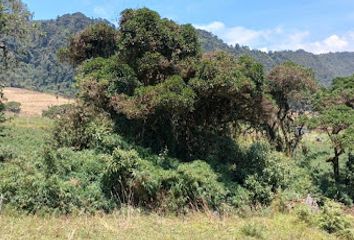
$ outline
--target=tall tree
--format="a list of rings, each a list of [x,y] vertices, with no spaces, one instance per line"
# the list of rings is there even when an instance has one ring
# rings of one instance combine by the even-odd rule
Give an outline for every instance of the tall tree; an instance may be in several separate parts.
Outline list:
[[[255,103],[264,90],[264,75],[262,66],[247,58],[238,59],[223,52],[200,55],[199,42],[195,29],[190,25],[179,25],[172,21],[160,17],[156,12],[144,8],[135,10],[128,9],[121,14],[120,26],[117,30],[117,49],[115,55],[109,57],[103,56],[83,57],[79,69],[78,81],[80,89],[80,98],[83,103],[109,112],[114,121],[119,132],[140,144],[147,146],[156,151],[161,151],[167,147],[171,153],[185,159],[203,158],[212,148],[212,144],[220,143],[220,139],[226,139],[231,143],[234,130],[241,121],[253,121]],[[74,38],[80,38],[80,34]]]

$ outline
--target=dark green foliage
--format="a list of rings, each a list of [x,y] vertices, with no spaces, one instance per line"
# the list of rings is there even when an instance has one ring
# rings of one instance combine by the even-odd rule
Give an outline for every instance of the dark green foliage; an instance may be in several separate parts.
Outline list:
[[[273,114],[265,113],[264,128],[267,133],[269,141],[275,146],[278,151],[284,151],[289,157],[293,154],[300,142],[303,134],[302,132],[305,125],[304,116],[305,111],[309,108],[310,97],[317,89],[317,85],[314,79],[313,73],[311,69],[307,69],[291,62],[287,62],[285,63],[274,67],[268,75],[268,90],[270,94],[275,102],[275,106],[272,110]]]
[[[164,81],[167,77],[178,73],[179,69],[179,62],[190,57],[195,57],[199,52],[198,36],[194,29],[191,25],[178,25],[172,21],[167,19],[161,19],[158,13],[145,8],[136,10],[128,9],[122,12],[120,21],[119,34],[119,53],[125,62],[129,63],[136,73],[140,81],[145,85],[152,85]]]
[[[218,179],[216,175],[207,163],[200,161],[196,161],[186,164],[176,164],[173,159],[169,159],[162,156],[151,156],[146,159],[142,158],[135,150],[126,151],[117,149],[113,152],[111,165],[110,166],[104,178],[103,185],[108,195],[113,197],[119,204],[127,204],[135,206],[139,206],[152,209],[173,210],[177,211],[188,208],[197,209],[213,208],[218,207],[225,196],[225,189]]]
[[[16,61],[20,60],[24,53],[24,45],[31,30],[33,29],[30,23],[31,17],[32,17],[31,13],[27,10],[27,6],[20,0],[1,0],[0,3],[0,67],[2,71],[6,69]]]
[[[102,193],[99,180],[105,167],[104,161],[104,156],[99,156],[91,152],[84,152],[76,153],[68,149],[60,149],[55,152],[46,153],[44,162],[38,166],[38,170],[34,169],[29,170],[23,170],[15,164],[10,164],[5,171],[0,171],[0,176],[5,180],[1,182],[0,189],[9,204],[17,208],[33,213],[47,211],[49,212],[56,211],[60,213],[70,213],[74,211],[80,211],[93,212],[98,210],[105,211],[110,211],[114,206],[113,202],[106,199]]]
[[[306,172],[302,170],[289,158],[280,153],[270,151],[267,145],[256,143],[249,148],[244,154],[244,156],[236,161],[236,166],[235,177],[249,192],[249,197],[253,205],[267,205],[273,200],[276,194],[283,191],[292,192],[298,194],[304,194],[311,192],[313,188],[310,177]]]
[[[17,102],[9,101],[11,102],[6,102],[5,107],[5,111],[11,112],[14,113],[18,113],[16,114],[20,113],[21,109],[21,103]]]
[[[87,59],[102,57],[107,58],[114,54],[116,47],[116,33],[115,29],[111,26],[105,23],[98,23],[88,27],[78,35],[72,37],[69,41],[68,47],[63,49],[58,53],[59,57],[62,61],[67,61],[73,65],[77,65]]]

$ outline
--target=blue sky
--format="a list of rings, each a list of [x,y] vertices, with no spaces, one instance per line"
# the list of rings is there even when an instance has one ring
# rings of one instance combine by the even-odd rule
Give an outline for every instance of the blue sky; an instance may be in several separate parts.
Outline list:
[[[105,18],[115,23],[119,17],[119,13],[126,8],[148,7],[159,12],[161,16],[173,19],[179,23],[191,23],[195,26],[212,32],[229,44],[233,45],[237,43],[266,51],[270,50],[303,49],[316,53],[321,53],[341,51],[354,51],[354,0],[232,0],[131,0],[23,0],[34,14],[34,19],[50,19],[66,13],[82,12],[88,16]]]

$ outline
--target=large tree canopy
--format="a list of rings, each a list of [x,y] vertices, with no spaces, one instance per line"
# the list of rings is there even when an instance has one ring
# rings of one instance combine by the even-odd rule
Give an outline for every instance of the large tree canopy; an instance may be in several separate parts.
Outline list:
[[[200,157],[194,149],[208,148],[208,144],[202,142],[207,135],[209,140],[218,137],[231,137],[240,122],[253,121],[259,117],[259,113],[253,109],[257,101],[261,101],[264,88],[264,75],[262,66],[251,59],[246,57],[238,59],[223,52],[201,55],[197,33],[191,25],[179,25],[170,20],[163,19],[155,12],[144,8],[136,10],[129,9],[122,12],[119,27],[115,37],[117,49],[111,48],[116,53],[107,55],[102,54],[92,55],[84,53],[88,48],[81,49],[85,44],[78,45],[74,42],[83,42],[87,39],[105,39],[96,35],[97,31],[92,31],[93,26],[73,38],[66,51],[76,53],[65,55],[74,63],[84,62],[79,66],[78,83],[80,90],[80,97],[85,104],[104,110],[110,114],[118,130],[136,141],[157,151],[167,148],[173,154],[187,159]]]

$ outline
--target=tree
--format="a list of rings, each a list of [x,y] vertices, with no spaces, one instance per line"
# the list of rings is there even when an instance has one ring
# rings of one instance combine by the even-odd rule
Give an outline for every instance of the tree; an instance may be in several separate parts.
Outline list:
[[[313,71],[291,62],[287,62],[273,68],[268,77],[268,91],[275,103],[272,112],[274,113],[268,118],[266,118],[265,127],[268,136],[270,140],[276,147],[278,151],[284,151],[288,156],[292,155],[302,138],[303,134],[303,129],[305,125],[303,119],[306,109],[308,111],[310,95],[317,89],[317,85],[314,79]]]
[[[128,9],[122,12],[120,20],[118,47],[119,47],[119,54],[124,62],[128,63],[132,68],[141,82],[145,85],[152,85],[163,81],[170,76],[184,72],[184,78],[191,78],[194,72],[193,69],[188,68],[190,60],[198,56],[200,49],[197,32],[190,24],[184,25],[179,25],[172,21],[167,19],[162,19],[157,12],[152,11],[146,8],[136,10]]]
[[[337,182],[340,180],[339,157],[347,151],[354,149],[354,76],[344,78],[338,78],[334,80],[331,89],[324,89],[315,97],[315,106],[318,113],[312,120],[312,127],[318,127],[327,133],[332,145],[334,156],[333,156],[326,160],[332,164],[334,177]]]
[[[10,60],[17,60],[22,53],[23,55],[23,49],[20,48],[21,44],[26,38],[31,28],[30,20],[32,16],[28,10],[25,4],[23,4],[21,0],[0,0],[0,48],[1,52],[0,57],[0,62],[6,67]]]
[[[97,23],[90,26],[81,32],[70,39],[67,47],[62,49],[58,53],[59,59],[64,62],[68,62],[75,66],[80,64],[85,60],[93,58],[101,57],[106,58],[111,56],[115,53],[116,47],[116,31],[113,26],[106,23]]]
[[[31,18],[31,14],[27,10],[26,6],[22,2],[21,0],[0,0],[0,58],[1,68],[7,68],[9,61],[14,59],[15,55],[20,51],[16,47],[16,43],[20,42],[27,36],[29,24],[29,19]],[[0,123],[4,122],[5,120],[4,114],[5,106],[3,102],[3,97],[2,86],[0,86]]]
[[[5,120],[4,112],[5,108],[5,106],[2,100],[3,100],[3,95],[2,88],[0,85],[0,134],[1,136],[2,129],[1,125]]]
[[[239,59],[222,52],[201,55],[199,51],[199,41],[195,29],[190,25],[179,25],[169,20],[161,18],[156,12],[145,8],[136,10],[129,9],[122,12],[116,40],[117,50],[113,56],[84,56],[78,68],[78,83],[80,90],[79,96],[84,105],[91,106],[109,113],[115,123],[115,128],[119,133],[128,137],[137,143],[148,147],[157,152],[161,151],[167,148],[171,154],[187,160],[205,157],[211,150],[220,151],[218,145],[222,141],[233,142],[232,137],[241,122],[247,122],[252,121],[258,117],[254,110],[264,91],[264,73],[261,65],[246,57]],[[79,39],[81,34],[73,38]],[[71,52],[78,52],[76,48]]]

